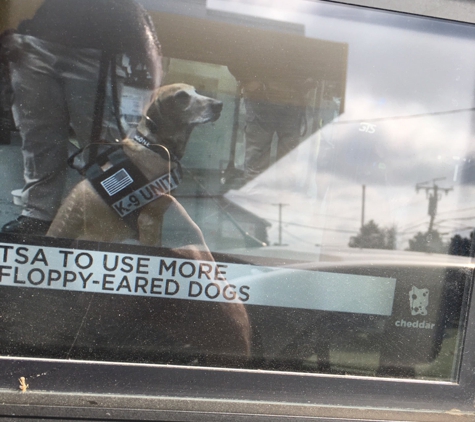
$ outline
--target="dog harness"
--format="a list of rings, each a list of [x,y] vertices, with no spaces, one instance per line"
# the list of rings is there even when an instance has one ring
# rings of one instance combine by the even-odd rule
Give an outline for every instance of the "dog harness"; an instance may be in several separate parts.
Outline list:
[[[162,158],[171,163],[175,163],[176,167],[172,169],[168,172],[151,181],[146,180],[139,168],[132,163],[129,159],[118,166],[113,166],[102,174],[99,178],[102,192],[106,191],[109,196],[107,203],[116,211],[119,216],[123,218],[134,212],[163,195],[168,193],[177,188],[182,179],[182,170],[181,165],[177,158],[172,154],[162,145],[152,144],[142,134],[138,133],[134,136],[133,140],[161,156]],[[108,188],[112,185],[112,193]],[[106,195],[102,193],[103,199]],[[96,186],[96,190],[101,189]],[[118,188],[114,188],[118,184]]]
[[[177,188],[182,179],[182,169],[179,160],[162,145],[152,143],[138,131],[132,140],[156,153],[165,160],[176,165],[172,170],[151,181],[144,176],[139,167],[135,165],[125,153],[121,144],[102,144],[106,149],[97,155],[93,161],[80,168],[74,164],[74,158],[85,150],[83,148],[68,159],[70,165],[86,177],[99,195],[114,211],[120,217],[132,228],[136,231],[139,211],[142,207]]]

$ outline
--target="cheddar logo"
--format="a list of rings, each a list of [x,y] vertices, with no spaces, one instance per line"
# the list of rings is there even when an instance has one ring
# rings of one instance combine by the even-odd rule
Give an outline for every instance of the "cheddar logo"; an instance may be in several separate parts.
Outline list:
[[[427,288],[419,289],[417,287],[413,286],[409,293],[409,297],[411,313],[413,316],[418,315],[427,315],[427,308],[429,304],[429,291]]]

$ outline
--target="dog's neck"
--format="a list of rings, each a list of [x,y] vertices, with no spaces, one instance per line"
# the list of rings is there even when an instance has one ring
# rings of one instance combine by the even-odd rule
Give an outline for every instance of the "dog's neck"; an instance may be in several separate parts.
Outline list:
[[[151,144],[160,144],[164,146],[175,156],[179,159],[181,159],[183,155],[190,135],[193,127],[186,127],[183,125],[178,125],[177,123],[165,118],[162,114],[154,115],[155,119],[146,118],[142,119],[137,129],[145,137],[149,140]]]

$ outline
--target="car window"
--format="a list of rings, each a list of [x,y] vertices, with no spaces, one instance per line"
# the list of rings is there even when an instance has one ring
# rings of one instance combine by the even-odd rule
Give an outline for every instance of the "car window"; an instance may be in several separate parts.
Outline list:
[[[473,103],[475,60],[472,25],[320,2],[296,2],[269,8],[262,2],[208,0],[205,7],[158,0],[132,2],[54,1],[27,2],[11,0],[1,17],[2,33],[1,145],[4,180],[0,189],[0,354],[14,357],[203,366],[350,376],[403,378],[456,383],[459,377],[473,265]]]

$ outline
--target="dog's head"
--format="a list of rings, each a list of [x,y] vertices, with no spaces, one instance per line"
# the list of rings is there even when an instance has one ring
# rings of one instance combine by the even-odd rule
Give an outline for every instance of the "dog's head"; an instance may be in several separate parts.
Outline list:
[[[196,92],[194,87],[186,84],[172,84],[163,86],[158,91],[156,99],[148,109],[147,116],[144,123],[156,142],[164,145],[180,159],[184,154],[189,137],[193,128],[197,125],[215,121],[219,118],[223,106],[223,102],[201,95]]]

